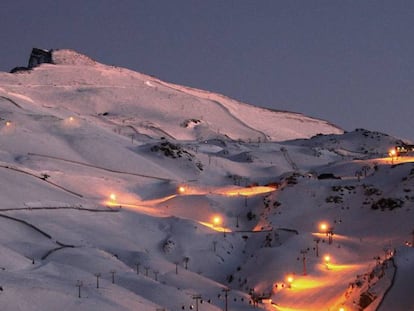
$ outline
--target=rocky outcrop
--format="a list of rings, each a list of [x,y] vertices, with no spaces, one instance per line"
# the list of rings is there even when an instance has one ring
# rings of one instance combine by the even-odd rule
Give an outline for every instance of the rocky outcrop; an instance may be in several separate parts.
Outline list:
[[[29,59],[28,68],[31,69],[41,64],[46,63],[53,63],[52,58],[52,50],[47,50],[43,49],[33,48]]]
[[[20,67],[15,67],[9,71],[11,72],[9,73],[14,73],[25,72],[29,70],[31,70],[27,67],[19,66]]]
[[[35,67],[41,65],[39,64],[48,63],[53,64],[52,51],[53,50],[47,50],[43,49],[33,48],[29,59],[28,65],[27,67],[19,66],[14,68],[9,72],[11,73],[15,73],[24,72],[30,70]]]
[[[12,69],[9,73],[15,73],[24,72],[33,69],[33,68],[45,63],[49,64],[64,65],[90,66],[97,65],[96,61],[90,58],[75,51],[66,49],[58,50],[60,49],[53,50],[41,49],[37,48],[33,48],[29,59],[28,66],[26,67],[19,66]]]

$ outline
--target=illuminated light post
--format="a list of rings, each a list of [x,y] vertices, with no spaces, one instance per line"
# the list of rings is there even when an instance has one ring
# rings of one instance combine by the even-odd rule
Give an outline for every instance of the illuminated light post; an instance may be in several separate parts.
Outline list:
[[[345,311],[345,308],[341,307],[340,306],[339,311]]]
[[[221,217],[219,216],[214,216],[213,218],[213,222],[214,226],[218,226],[221,222]]]
[[[325,255],[324,258],[325,263],[327,271],[328,270],[330,270],[329,268],[329,264],[331,260],[331,259],[330,255]]]
[[[390,149],[389,154],[390,158],[391,156],[392,164],[394,164],[394,160],[397,156],[397,152],[396,152],[395,148],[391,148],[393,149]]]
[[[6,125],[7,127],[11,126],[11,121],[6,121]]]
[[[74,119],[71,115],[71,117],[69,117],[69,121],[72,121],[70,122],[74,121]]]
[[[182,194],[185,193],[186,189],[184,186],[180,186],[178,189],[178,193]]]
[[[117,198],[116,194],[115,193],[111,193],[109,197],[111,201],[115,202]]]
[[[292,275],[288,275],[286,279],[288,283],[288,288],[292,288],[292,284],[294,279]]]
[[[328,227],[327,223],[324,222],[320,224],[319,227],[321,231],[326,232],[326,231],[328,228]]]
[[[213,219],[213,225],[214,227],[217,226],[221,225],[223,230],[223,236],[226,237],[226,233],[223,222],[222,218],[219,216],[214,216]]]

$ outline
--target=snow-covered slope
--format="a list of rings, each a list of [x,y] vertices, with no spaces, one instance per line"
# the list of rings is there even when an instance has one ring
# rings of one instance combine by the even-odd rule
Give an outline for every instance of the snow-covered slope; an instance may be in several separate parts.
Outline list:
[[[124,69],[105,66],[73,51],[53,51],[53,64],[43,64],[33,70],[0,75],[0,310],[12,311],[41,310],[203,310],[208,311],[227,310],[414,310],[414,300],[407,290],[413,277],[414,166],[411,157],[388,158],[388,149],[401,141],[385,134],[360,129],[346,133],[326,122],[287,112],[275,112],[243,104],[220,95],[176,85]],[[320,229],[320,222],[326,222],[328,228]]]
[[[220,95],[167,83],[155,78],[125,69],[112,67],[97,63],[85,56],[69,50],[57,50],[52,53],[54,65],[44,64],[29,71],[24,71],[17,74],[0,74],[0,95],[16,102],[24,108],[26,103],[45,107],[49,114],[61,117],[71,114],[81,115],[88,118],[94,117],[96,121],[112,129],[117,128],[126,134],[149,135],[153,137],[163,136],[183,140],[202,140],[222,135],[233,139],[261,141],[273,140],[284,140],[310,137],[317,134],[342,133],[340,129],[324,121],[311,118],[296,113],[272,111],[240,103]]]

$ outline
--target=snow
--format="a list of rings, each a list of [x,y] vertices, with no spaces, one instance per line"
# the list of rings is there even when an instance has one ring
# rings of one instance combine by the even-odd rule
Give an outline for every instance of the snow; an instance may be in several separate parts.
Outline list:
[[[328,122],[289,112],[272,111],[237,102],[222,95],[172,84],[130,70],[103,65],[74,51],[57,49],[53,54],[53,64],[44,64],[29,71],[14,74],[0,73],[0,230],[0,310],[13,311],[40,310],[191,310],[200,294],[199,310],[224,310],[226,288],[228,288],[228,310],[356,310],[371,297],[375,297],[364,310],[410,310],[414,308],[414,300],[409,291],[413,274],[412,220],[413,216],[414,166],[411,157],[389,158],[386,151],[400,140],[382,133],[360,129],[346,133]],[[332,244],[318,226],[323,220],[332,227]],[[252,299],[257,297],[265,298],[254,308]],[[388,204],[376,209],[381,199],[389,199]],[[323,258],[327,253],[332,257],[328,264]],[[322,174],[338,178],[321,179]],[[288,275],[294,276],[291,285],[287,280]]]

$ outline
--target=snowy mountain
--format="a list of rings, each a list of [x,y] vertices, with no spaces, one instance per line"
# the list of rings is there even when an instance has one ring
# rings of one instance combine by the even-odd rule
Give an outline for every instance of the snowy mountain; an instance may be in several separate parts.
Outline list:
[[[228,310],[414,310],[414,301],[410,292],[414,261],[413,235],[414,167],[410,156],[388,157],[388,149],[402,142],[397,138],[361,129],[346,133],[332,124],[296,113],[267,110],[235,101],[222,95],[172,84],[137,72],[104,65],[71,50],[40,51],[29,61],[30,69],[19,68],[10,73],[0,73],[0,231],[0,310]]]

